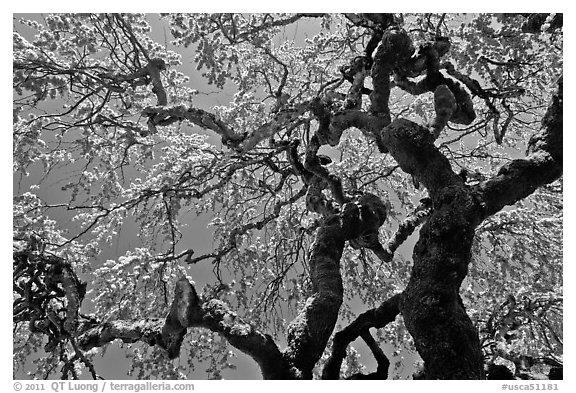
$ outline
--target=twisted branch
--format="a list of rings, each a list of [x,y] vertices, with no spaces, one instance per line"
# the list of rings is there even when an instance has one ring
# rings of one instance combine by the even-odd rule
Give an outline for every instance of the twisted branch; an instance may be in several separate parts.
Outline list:
[[[334,335],[332,353],[325,365],[322,374],[322,379],[339,379],[341,365],[343,360],[346,355],[346,349],[349,344],[361,336],[367,341],[378,363],[378,372],[380,376],[384,376],[384,368],[387,376],[387,364],[388,360],[375,343],[369,333],[369,328],[382,328],[394,320],[399,313],[399,306],[402,296],[401,294],[397,294],[384,302],[378,307],[367,311],[359,315],[352,323],[342,330]]]

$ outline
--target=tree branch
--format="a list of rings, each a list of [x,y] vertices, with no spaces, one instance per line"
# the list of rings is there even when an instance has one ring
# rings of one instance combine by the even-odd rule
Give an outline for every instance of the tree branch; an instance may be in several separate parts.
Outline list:
[[[112,82],[116,84],[123,82],[130,82],[134,85],[139,84],[149,84],[143,79],[147,76],[150,77],[153,87],[152,91],[154,92],[158,100],[157,105],[159,106],[163,106],[167,105],[167,96],[160,77],[160,72],[166,70],[166,65],[163,59],[157,58],[152,58],[146,66],[133,73],[125,75],[121,74],[116,75],[110,74],[102,74],[102,79],[111,79]],[[105,85],[110,88],[114,86]]]
[[[322,13],[299,13],[289,17],[285,19],[281,19],[273,20],[269,22],[265,22],[258,26],[253,27],[252,29],[237,35],[236,39],[239,40],[247,39],[251,36],[265,30],[275,27],[279,27],[288,25],[293,23],[297,21],[302,18],[311,18],[322,17],[325,15]]]
[[[104,345],[116,339],[120,339],[124,342],[131,343],[138,341],[142,341],[150,345],[158,345],[167,350],[170,358],[178,358],[183,339],[189,327],[199,327],[208,329],[225,337],[231,345],[250,356],[258,363],[265,379],[284,379],[294,377],[287,364],[271,336],[261,333],[240,318],[222,301],[215,299],[204,301],[197,295],[194,288],[184,276],[176,282],[174,298],[170,311],[166,319],[149,319],[138,321],[117,321],[103,323],[97,326],[88,328],[78,339],[80,349],[86,350]]]
[[[231,345],[250,356],[257,362],[260,367],[264,379],[283,379],[294,378],[287,363],[270,335],[259,332],[229,309],[227,305],[221,301],[214,299],[206,302],[202,306],[202,317],[196,321],[192,321],[192,326],[203,327],[219,333],[226,338]]]
[[[359,26],[374,29],[378,29],[382,30],[387,28],[394,23],[394,14],[390,13],[345,13],[344,16],[352,23],[357,26]]]
[[[385,262],[391,261],[395,252],[414,231],[414,230],[428,218],[432,212],[431,200],[425,199],[418,208],[407,217],[399,226],[394,234],[383,247],[383,257],[379,258]]]
[[[256,129],[247,135],[241,147],[241,152],[246,152],[250,150],[260,142],[271,137],[294,122],[299,120],[300,116],[304,114],[309,108],[309,102],[303,102],[291,107],[279,110],[271,120]]]
[[[547,184],[559,178],[563,171],[563,90],[562,76],[558,82],[558,87],[542,121],[541,132],[530,139],[527,152],[528,156],[524,159],[517,159],[503,166],[496,176],[474,187],[475,192],[479,193],[484,206],[483,219],[497,212],[505,206],[510,205],[529,195],[540,186]]]
[[[78,337],[77,342],[80,348],[84,351],[97,347],[100,347],[116,339],[120,339],[126,343],[133,343],[138,341],[142,341],[152,346],[162,343],[161,334],[164,323],[163,319],[157,318],[138,321],[119,321],[105,322],[97,326],[89,328]]]
[[[240,318],[222,301],[214,299],[203,302],[197,294],[194,288],[185,278],[180,278],[176,284],[174,301],[162,332],[163,345],[180,342],[188,327],[202,327],[221,334],[233,346],[250,356],[259,364],[264,378],[269,379],[287,378],[290,374],[288,367],[271,336],[261,333]],[[172,347],[168,347],[172,354],[178,354]]]
[[[235,146],[244,139],[243,135],[238,134],[225,123],[219,119],[213,114],[204,110],[191,107],[187,108],[181,104],[177,106],[165,107],[160,106],[154,107],[149,107],[143,110],[143,114],[149,118],[148,124],[150,133],[155,133],[157,125],[166,126],[180,121],[187,120],[203,128],[211,130],[222,136],[222,142],[226,145]]]
[[[381,328],[394,321],[399,312],[399,304],[403,294],[397,294],[384,302],[378,307],[367,311],[361,314],[349,325],[341,331],[335,334],[333,344],[332,353],[324,367],[322,374],[322,379],[339,379],[341,365],[343,360],[346,355],[346,349],[350,343],[357,339],[359,336],[369,334],[369,328]],[[386,363],[381,359],[377,359],[379,365]]]
[[[288,345],[285,352],[286,357],[294,367],[301,371],[303,378],[308,379],[312,378],[312,370],[322,354],[335,325],[343,296],[342,280],[339,266],[345,241],[355,239],[377,230],[384,223],[386,216],[386,208],[382,201],[374,195],[366,194],[361,197],[355,202],[346,203],[343,207],[341,213],[330,218],[318,229],[309,262],[310,277],[312,284],[312,294],[298,315],[290,324],[288,328]]]
[[[461,186],[464,182],[457,174],[453,172],[449,161],[434,145],[434,138],[426,128],[406,119],[398,119],[381,131],[382,140],[403,171],[412,175],[427,188],[433,200],[438,197],[440,192],[450,186],[455,185]]]
[[[301,373],[303,379],[312,379],[312,370],[322,354],[335,325],[340,307],[343,300],[343,289],[339,266],[345,240],[340,226],[336,224],[329,226],[323,226],[318,229],[309,262],[310,278],[312,285],[312,294],[307,300],[303,308],[289,326],[287,337],[288,341],[285,356]]]

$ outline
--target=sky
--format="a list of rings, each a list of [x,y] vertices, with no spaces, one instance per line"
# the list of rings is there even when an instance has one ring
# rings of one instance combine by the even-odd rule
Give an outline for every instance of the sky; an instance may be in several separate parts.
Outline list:
[[[572,231],[572,220],[570,219],[573,215],[573,209],[570,205],[570,201],[574,194],[572,193],[573,189],[573,183],[571,175],[566,176],[566,201],[565,205],[567,218],[566,223],[566,235],[564,236],[569,236]],[[238,372],[245,377],[252,377],[259,378],[259,373],[257,368],[252,360],[247,358],[243,359],[239,357],[240,361],[238,363],[239,368]],[[123,369],[121,363],[116,363],[112,361],[105,360],[102,362],[103,370],[103,374],[107,376],[107,372],[104,372],[104,369],[109,369],[111,379],[115,378],[111,374],[118,371],[118,377],[121,377],[119,370]],[[194,237],[198,240],[199,246],[207,244],[207,242],[210,238],[208,232],[204,231],[199,237],[200,232],[197,232]],[[566,75],[566,83],[568,87],[566,90],[568,92],[566,95],[570,103],[572,99],[570,91],[574,91],[569,88],[573,82],[569,76],[570,75]],[[190,73],[185,71],[188,75],[192,76],[195,72],[194,67],[194,66],[190,56],[189,63],[186,62],[186,55],[183,59],[184,63],[183,67],[185,67],[189,64],[190,71],[194,71]],[[565,266],[565,277],[570,277],[574,273],[571,266]],[[567,257],[574,254],[572,252],[570,242],[565,242],[566,246]],[[214,103],[210,100],[215,100],[214,96],[209,95],[204,98],[206,101],[207,105]],[[571,318],[568,313],[569,307],[566,307],[567,311],[566,313],[567,317],[567,328],[573,323],[569,321]],[[112,350],[109,354],[113,359],[117,359],[120,354],[116,353]],[[11,214],[9,213],[7,207],[12,204],[7,201],[3,205],[6,209],[5,215]],[[570,155],[567,155],[567,167],[570,167],[572,159]],[[566,58],[572,57],[572,53],[571,53],[569,48],[566,48]],[[567,34],[570,36],[569,32],[567,32],[573,28],[567,22],[566,25]],[[10,115],[5,115],[3,118],[8,122],[12,117],[10,111]],[[570,144],[572,136],[569,132],[567,136],[568,146]],[[570,298],[574,295],[569,293],[570,289],[571,288],[567,288],[567,298]],[[8,147],[8,141],[6,140],[2,145],[3,149]],[[4,24],[4,27],[10,26],[9,29],[12,25],[11,19],[10,22]],[[196,83],[200,84],[200,81],[192,78],[192,83]],[[4,298],[11,299],[11,296],[6,293]],[[158,35],[163,34],[162,30],[158,28]],[[5,306],[11,304],[11,302],[7,302],[7,304],[2,303],[4,307]],[[7,76],[3,79],[7,84]],[[3,232],[7,235],[7,227]],[[569,65],[567,65],[571,63],[567,63],[566,68],[570,69]],[[196,88],[202,91],[202,88],[194,86]],[[5,284],[4,288],[9,288],[9,286]],[[9,366],[3,368],[10,370]],[[7,254],[8,249],[4,250]],[[7,33],[2,36],[6,37]],[[239,356],[245,357],[245,355],[241,355]],[[11,359],[7,360],[11,363]],[[160,43],[164,40],[159,40]],[[7,75],[7,69],[6,72],[4,75]],[[7,280],[7,273],[5,277]],[[202,378],[200,375],[197,377]],[[4,107],[8,107],[6,104]],[[8,135],[5,133],[5,137]],[[8,224],[5,221],[4,224]],[[566,41],[569,42],[568,38]],[[140,5],[137,7],[140,8]],[[5,125],[8,127],[8,124]],[[550,4],[549,2],[546,4]],[[27,5],[28,7],[31,5]],[[4,15],[5,17],[8,15]]]

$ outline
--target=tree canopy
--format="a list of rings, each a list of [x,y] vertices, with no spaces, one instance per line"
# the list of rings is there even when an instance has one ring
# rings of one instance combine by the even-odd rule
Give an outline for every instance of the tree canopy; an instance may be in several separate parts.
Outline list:
[[[255,360],[264,379],[365,379],[416,378],[437,379],[558,378],[562,369],[562,102],[562,14],[50,14],[15,18],[13,37],[13,272],[14,376],[34,378],[107,378],[97,367],[99,358],[119,343],[132,378],[189,379],[200,366],[210,378],[221,378],[236,367],[237,350]]]

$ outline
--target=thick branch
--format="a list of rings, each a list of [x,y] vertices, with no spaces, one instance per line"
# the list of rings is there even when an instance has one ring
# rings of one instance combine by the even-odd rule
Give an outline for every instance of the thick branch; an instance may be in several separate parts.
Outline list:
[[[563,143],[563,85],[562,78],[560,78],[557,92],[553,96],[552,101],[542,121],[541,132],[530,139],[527,152],[529,155],[524,159],[517,159],[503,166],[496,176],[476,186],[475,190],[480,194],[484,207],[484,218],[490,216],[504,207],[512,204],[534,192],[538,187],[552,182],[560,177],[563,171],[563,155],[562,151]]]
[[[427,187],[434,204],[434,212],[420,232],[420,238],[414,249],[414,265],[410,281],[404,292],[401,310],[406,326],[414,338],[416,346],[425,363],[426,378],[456,379],[469,378],[483,378],[482,356],[476,329],[467,315],[458,293],[462,281],[467,273],[474,231],[482,219],[502,208],[505,204],[512,203],[528,195],[538,187],[559,177],[562,172],[561,154],[562,134],[562,90],[561,85],[543,121],[543,132],[529,143],[529,158],[521,160],[516,160],[505,166],[496,177],[471,189],[466,186],[451,169],[448,161],[433,145],[431,136],[421,127],[414,123],[399,119],[382,131],[382,138],[394,158],[405,171],[412,174]]]
[[[270,137],[299,119],[299,117],[308,110],[309,103],[305,102],[292,108],[283,109],[276,114],[272,120],[257,128],[248,135],[238,134],[224,122],[219,119],[213,114],[204,110],[192,107],[188,108],[182,105],[167,107],[148,107],[142,113],[150,119],[148,121],[149,133],[156,133],[156,126],[166,126],[180,121],[187,120],[203,128],[212,130],[222,137],[222,141],[225,145],[239,150],[245,152],[250,150],[263,140]]]
[[[360,335],[370,349],[374,357],[377,362],[377,372],[366,375],[365,378],[376,379],[388,379],[388,369],[390,365],[390,362],[384,352],[380,347],[369,331],[365,331]]]
[[[163,59],[155,58],[150,60],[146,66],[133,73],[125,75],[121,74],[115,75],[103,74],[102,77],[107,79],[111,79],[113,83],[131,82],[133,85],[150,83],[145,79],[148,75],[153,86],[152,92],[153,91],[158,99],[157,106],[163,106],[167,105],[167,96],[161,80],[160,72],[166,70],[166,65]]]
[[[331,191],[333,198],[341,205],[351,200],[345,196],[340,179],[336,176],[330,173],[325,167],[321,165],[320,160],[317,154],[320,147],[316,134],[311,139],[306,151],[306,156],[304,164],[304,168],[318,178],[326,182]]]
[[[359,56],[353,59],[349,65],[341,67],[340,71],[344,79],[351,83],[344,106],[347,109],[360,109],[362,105],[362,94],[371,94],[372,90],[365,88],[364,83],[373,62],[371,55],[366,54],[363,56]]]
[[[158,107],[148,107],[142,113],[149,118],[148,124],[150,133],[155,133],[157,125],[166,126],[180,121],[187,120],[203,128],[211,130],[222,136],[222,142],[226,145],[236,145],[242,141],[244,137],[238,134],[225,123],[219,119],[213,114],[204,110],[190,107],[189,109],[182,105],[177,106],[167,107],[156,106]]]
[[[388,13],[361,13],[357,14],[353,13],[344,14],[347,19],[355,25],[368,28],[382,30],[387,28],[394,23],[394,14]]]
[[[422,46],[417,56],[405,62],[397,70],[395,76],[395,85],[414,95],[418,95],[427,92],[434,92],[434,96],[436,117],[431,125],[434,136],[438,136],[448,121],[455,123],[468,125],[472,123],[476,116],[471,98],[467,91],[457,82],[444,76],[440,71],[440,58],[447,53],[450,47],[450,41],[442,37],[437,37],[435,41]],[[417,82],[410,81],[406,77],[420,74],[424,65],[427,72],[425,78]]]
[[[401,299],[401,294],[397,294],[384,302],[378,307],[367,311],[361,314],[349,325],[341,331],[335,334],[333,344],[332,354],[323,368],[322,379],[339,379],[341,365],[343,360],[346,355],[346,349],[349,344],[365,333],[371,328],[381,328],[394,321],[399,312],[399,303]]]
[[[271,137],[283,129],[287,127],[299,119],[309,108],[309,102],[303,102],[293,107],[280,110],[272,119],[272,120],[259,127],[248,135],[242,144],[241,149],[244,152],[251,150],[254,147],[260,142]]]
[[[370,95],[371,105],[371,112],[390,121],[389,101],[390,91],[390,77],[394,68],[408,60],[414,51],[410,38],[404,30],[394,29],[390,29],[384,32],[381,44],[377,49],[374,58],[374,63],[371,72],[374,89]]]
[[[439,192],[452,185],[462,185],[462,179],[454,173],[448,160],[433,144],[434,138],[427,129],[411,121],[404,119],[398,119],[383,130],[381,134],[383,142],[403,170],[407,173],[412,175],[427,188],[433,201],[438,196]]]
[[[253,358],[259,364],[264,379],[284,379],[293,378],[287,363],[270,335],[259,332],[254,327],[237,316],[236,313],[232,312],[224,302],[214,299],[206,302],[202,306],[202,316],[200,320],[192,321],[192,326],[203,327],[219,333],[227,339],[230,344]]]
[[[416,346],[425,363],[427,378],[456,379],[470,378],[479,379],[484,377],[481,351],[476,329],[467,315],[458,293],[461,283],[467,272],[474,230],[480,221],[478,202],[472,196],[461,178],[452,171],[449,161],[433,144],[433,137],[426,128],[400,118],[382,131],[382,139],[392,155],[404,171],[413,175],[427,187],[434,206],[434,212],[420,232],[420,237],[414,249],[414,265],[409,283],[404,292],[402,303],[400,307],[406,326],[414,338]]]
[[[161,71],[165,70],[166,66],[164,61],[161,59],[151,59],[146,68],[148,74],[152,82],[153,87],[152,91],[156,94],[158,100],[157,105],[160,106],[164,106],[168,103],[167,99],[167,95],[162,83],[160,75]]]
[[[307,300],[303,308],[295,319],[290,324],[288,328],[288,345],[285,352],[286,358],[302,373],[302,377],[306,379],[312,379],[312,370],[322,354],[335,325],[343,297],[343,289],[339,266],[345,240],[340,225],[335,224],[330,226],[325,226],[318,229],[309,262],[310,278],[312,285],[312,294]]]
[[[355,127],[359,129],[369,138],[375,140],[379,151],[383,153],[387,152],[386,148],[382,143],[380,136],[380,131],[386,126],[390,124],[390,118],[386,116],[380,116],[377,114],[371,114],[361,110],[351,109],[339,111],[331,116],[328,128],[331,140],[336,141],[334,145],[338,144],[343,133],[343,132],[352,127]]]
[[[181,338],[187,327],[202,327],[218,333],[225,337],[230,344],[253,358],[259,365],[265,379],[271,379],[286,378],[290,375],[286,364],[278,348],[269,335],[261,333],[240,318],[222,301],[215,299],[203,302],[197,294],[194,288],[185,278],[181,278],[176,285],[174,301],[162,332],[163,343],[167,346],[172,342],[181,342]]]
[[[138,341],[142,341],[152,346],[162,342],[161,336],[162,328],[164,325],[164,319],[150,319],[138,321],[118,321],[106,322],[94,327],[90,328],[79,336],[77,342],[80,348],[85,351],[96,347],[100,347],[116,339],[120,339],[126,343],[133,343]]]
[[[196,292],[194,288],[185,278],[181,278],[176,284],[174,299],[169,313],[166,319],[149,319],[138,321],[121,321],[107,322],[87,330],[78,338],[78,343],[81,349],[86,350],[104,345],[116,339],[120,339],[127,343],[142,341],[150,345],[158,345],[166,349],[170,358],[174,358],[180,355],[180,347],[188,327],[202,327],[220,334],[227,339],[230,344],[253,358],[259,365],[265,379],[285,379],[294,377],[278,348],[269,335],[261,333],[240,318],[222,301],[214,299],[203,302]]]
[[[302,373],[302,377],[308,379],[312,377],[312,370],[322,354],[335,325],[343,296],[342,280],[339,267],[345,241],[359,238],[375,231],[384,223],[386,216],[386,208],[382,201],[374,195],[365,194],[356,202],[345,203],[341,213],[326,220],[323,226],[318,229],[309,262],[310,277],[312,285],[312,295],[308,298],[304,307],[290,325],[288,329],[288,346],[284,354],[290,363]]]
[[[563,14],[561,13],[552,14],[542,13],[534,13],[532,14],[521,14],[527,18],[527,19],[522,26],[522,31],[528,33],[542,33],[542,28],[546,23],[550,24],[546,31],[550,32],[554,31],[563,27]]]

